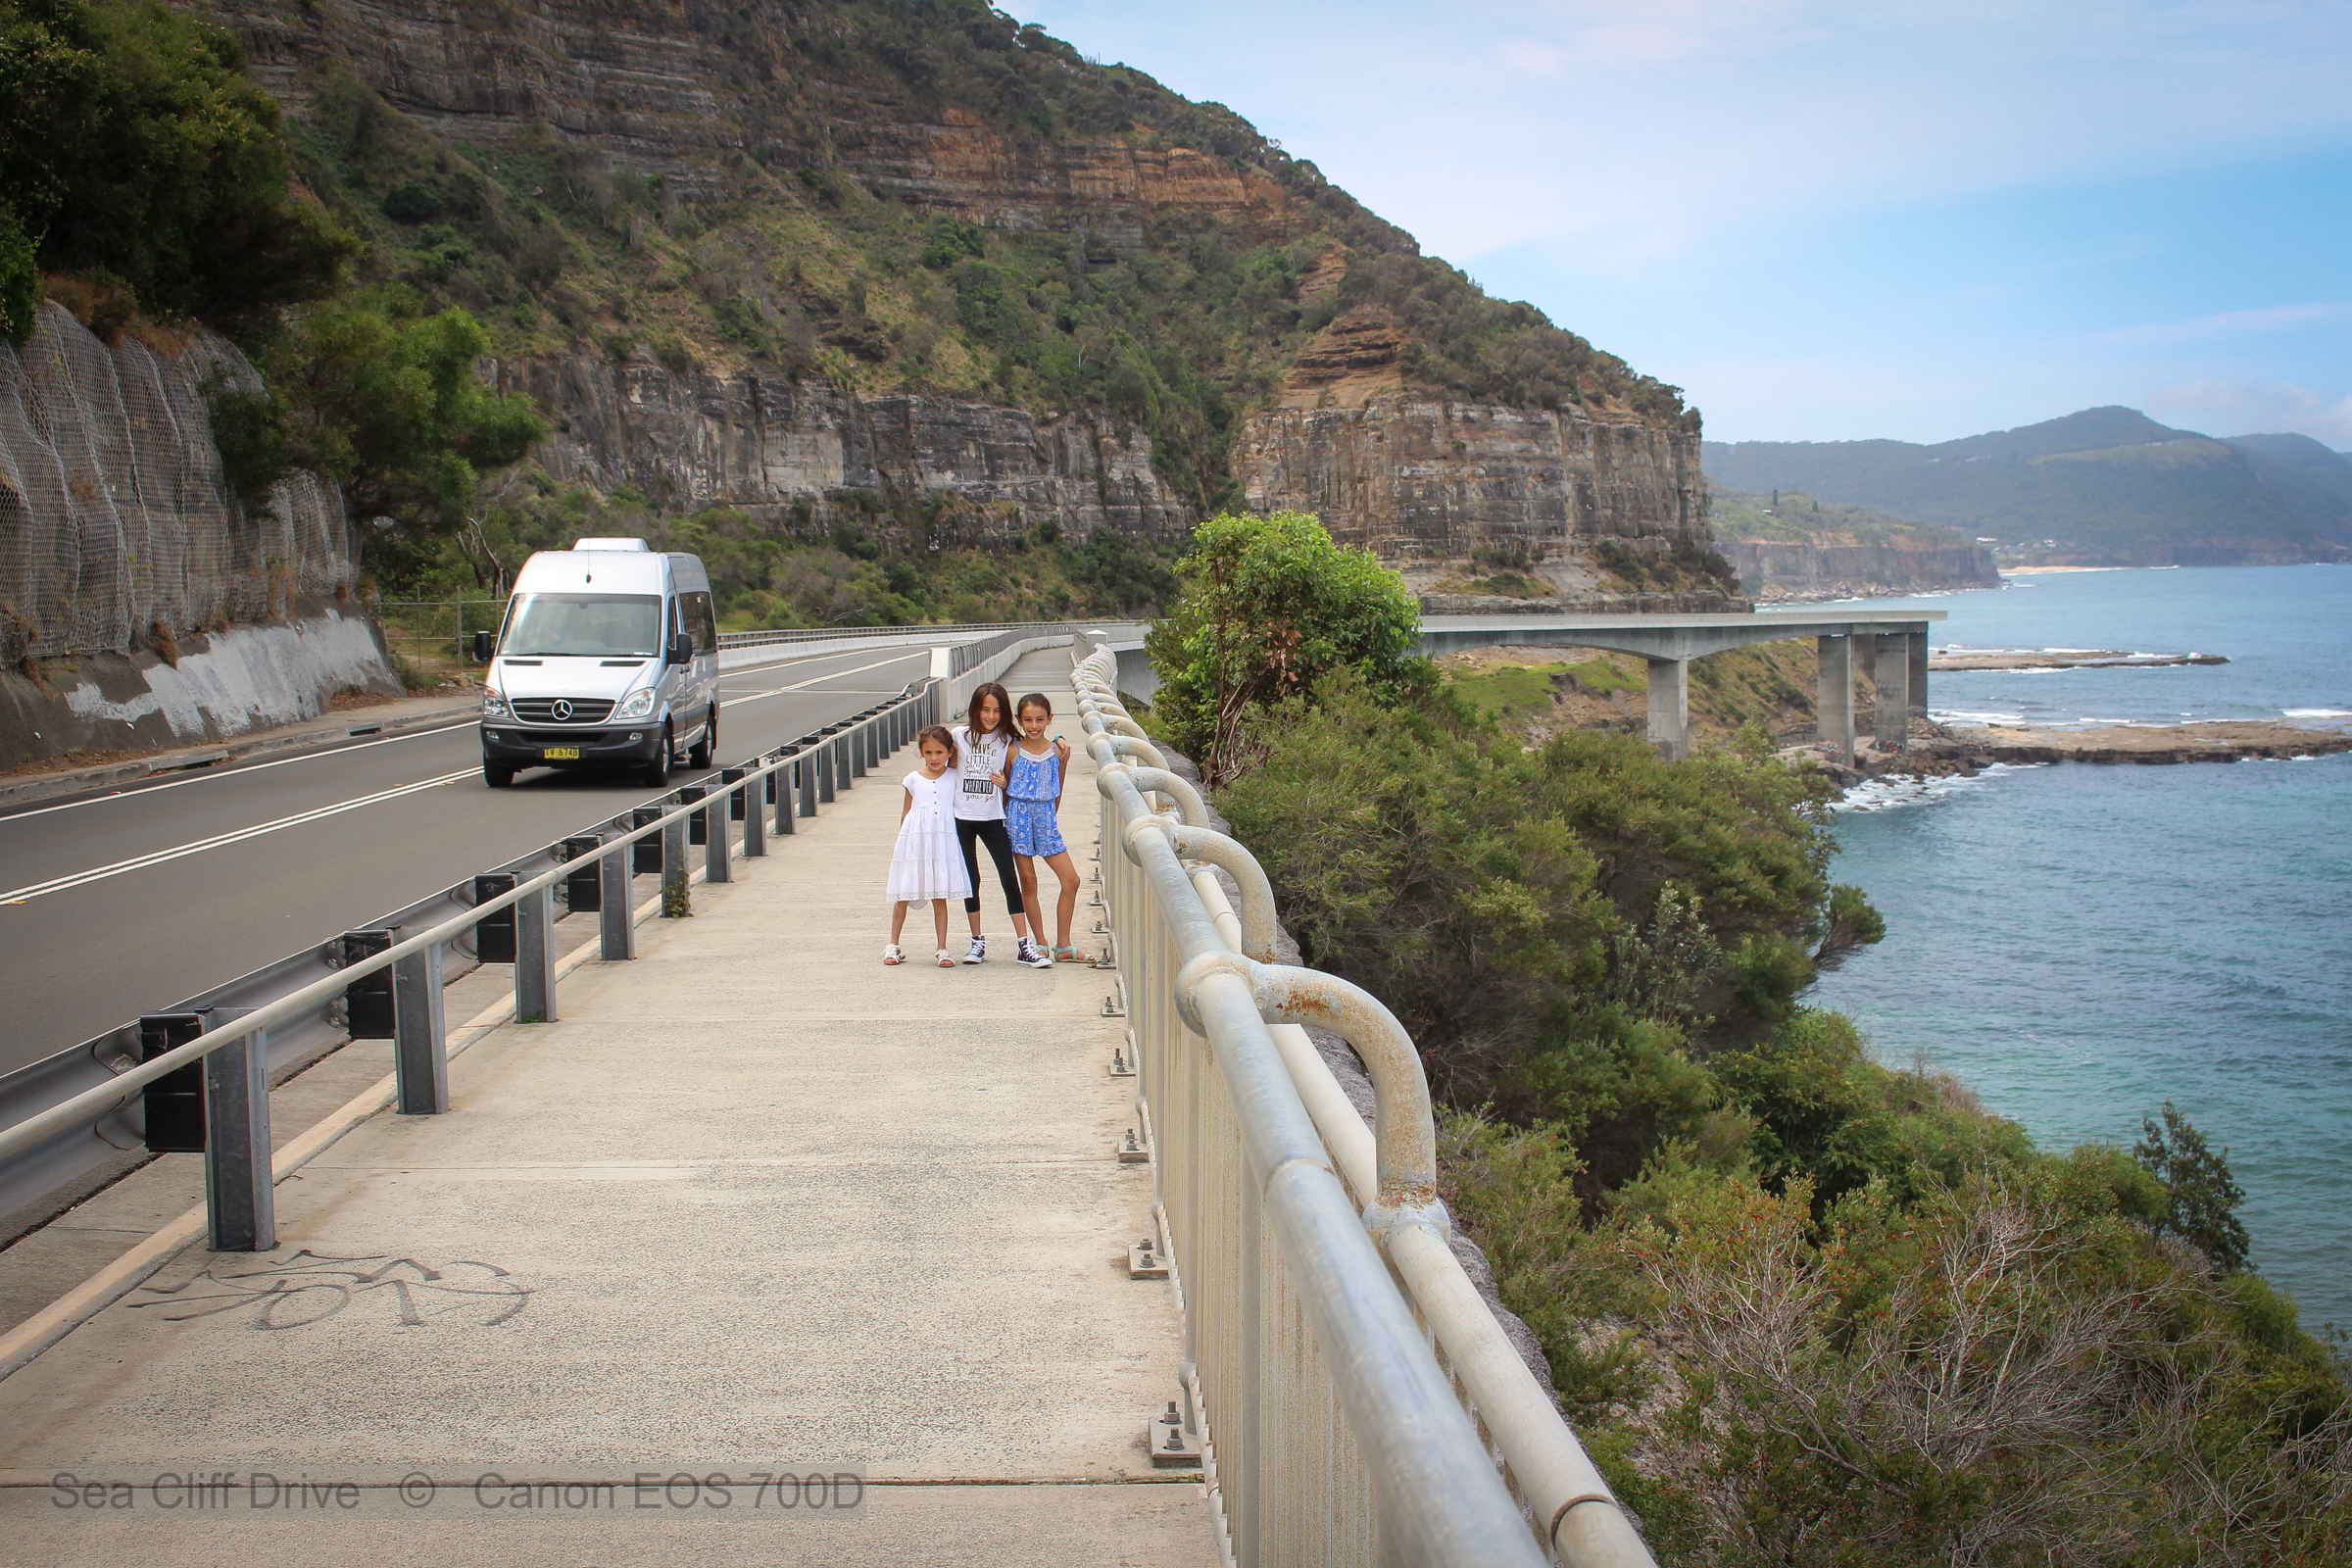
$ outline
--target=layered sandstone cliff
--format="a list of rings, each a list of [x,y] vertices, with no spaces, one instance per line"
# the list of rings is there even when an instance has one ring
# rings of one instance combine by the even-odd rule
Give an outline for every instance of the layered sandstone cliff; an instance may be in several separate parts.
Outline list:
[[[1818,600],[1999,587],[2001,580],[1990,550],[1981,545],[1909,547],[1901,544],[1814,544],[1783,541],[1726,540],[1718,544],[1744,586],[1764,600]]]
[[[1391,561],[1470,557],[1483,547],[1507,545],[1535,560],[1605,538],[1708,544],[1696,437],[1645,425],[1597,421],[1578,414],[1442,401],[1399,389],[1351,408],[1277,408],[1249,416],[1236,446],[1235,469],[1252,508],[1314,511],[1343,542],[1369,546]]]
[[[890,537],[899,546],[1003,545],[1049,518],[1079,538],[1104,527],[1154,540],[1180,537],[1194,519],[1153,469],[1148,436],[1072,416],[1044,421],[1019,409],[937,397],[895,395],[861,398],[825,383],[696,372],[680,375],[658,364],[570,359],[521,362],[493,369],[502,391],[522,390],[561,414],[562,427],[543,444],[538,457],[553,475],[609,491],[629,484],[662,506],[739,508],[782,532],[821,532],[852,491],[892,499],[927,495],[947,498],[924,541]]]

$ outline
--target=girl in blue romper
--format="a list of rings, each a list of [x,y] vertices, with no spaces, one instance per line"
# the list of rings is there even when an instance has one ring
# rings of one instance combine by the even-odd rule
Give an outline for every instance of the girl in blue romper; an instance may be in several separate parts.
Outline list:
[[[1079,877],[1058,827],[1056,813],[1066,775],[1069,748],[1058,738],[1046,735],[1053,714],[1049,700],[1041,694],[1023,695],[1015,710],[1021,737],[1011,751],[1005,793],[1005,820],[1018,865],[1024,905],[1031,912],[1032,926],[1042,933],[1035,859],[1042,857],[1060,879],[1054,959],[1060,961],[1083,960],[1084,955],[1071,945],[1071,928],[1079,886]]]

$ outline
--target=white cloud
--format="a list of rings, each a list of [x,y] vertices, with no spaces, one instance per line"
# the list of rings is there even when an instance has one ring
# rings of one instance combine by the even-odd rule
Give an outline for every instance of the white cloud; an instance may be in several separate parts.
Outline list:
[[[2352,306],[2340,303],[2318,303],[2235,310],[2179,321],[2143,324],[2110,330],[2095,335],[2099,341],[2123,346],[2171,345],[2242,334],[2287,330],[2341,320],[2352,315]]]
[[[2352,394],[2333,396],[2291,382],[2256,382],[2210,378],[2161,388],[2146,395],[2145,410],[2161,421],[2223,435],[2290,432],[2305,434],[2338,449],[2352,448]]]

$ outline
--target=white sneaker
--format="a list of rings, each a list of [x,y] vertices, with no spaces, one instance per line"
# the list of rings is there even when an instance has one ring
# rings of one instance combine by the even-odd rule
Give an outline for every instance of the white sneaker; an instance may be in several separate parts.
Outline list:
[[[985,937],[976,935],[970,938],[970,945],[962,960],[964,964],[975,965],[985,962],[987,954]]]
[[[1016,963],[1035,968],[1048,968],[1054,966],[1054,961],[1049,953],[1038,947],[1030,939],[1021,938],[1016,953]]]

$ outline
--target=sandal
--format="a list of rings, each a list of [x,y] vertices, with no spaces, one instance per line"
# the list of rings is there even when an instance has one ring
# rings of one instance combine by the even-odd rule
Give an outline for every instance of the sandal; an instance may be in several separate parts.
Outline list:
[[[1083,962],[1088,961],[1084,953],[1074,946],[1063,946],[1054,950],[1053,956],[1056,962]]]
[[[882,956],[882,962],[887,966],[895,966],[905,963],[905,956],[900,946],[894,943],[885,946]]]
[[[942,968],[952,969],[957,967],[957,961],[946,948],[937,949],[935,955],[937,965]]]

